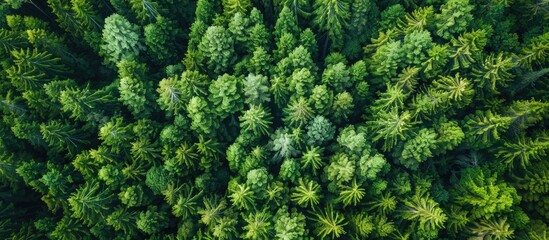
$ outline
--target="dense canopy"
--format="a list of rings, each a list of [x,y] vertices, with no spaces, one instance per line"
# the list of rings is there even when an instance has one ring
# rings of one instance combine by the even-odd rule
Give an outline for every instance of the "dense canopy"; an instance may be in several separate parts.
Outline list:
[[[513,239],[538,240],[549,239],[549,6],[547,0],[122,0],[7,0],[0,2],[0,239],[107,240],[140,239],[358,239]]]

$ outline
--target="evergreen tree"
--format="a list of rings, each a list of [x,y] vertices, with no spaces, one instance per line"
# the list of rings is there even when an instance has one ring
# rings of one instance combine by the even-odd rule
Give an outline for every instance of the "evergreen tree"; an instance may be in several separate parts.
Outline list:
[[[346,27],[351,14],[350,13],[349,4],[347,1],[339,0],[316,0],[314,4],[314,13],[315,15],[314,24],[319,27],[320,30],[327,32],[327,35],[331,41],[332,47],[337,49],[341,47],[343,43],[343,34]],[[328,38],[327,37],[324,46],[324,51],[327,51]]]
[[[111,65],[123,60],[137,60],[141,51],[145,50],[140,29],[137,25],[133,24],[121,15],[113,14],[105,19],[105,25],[103,29],[103,43],[101,46],[101,54],[105,57],[105,61]]]

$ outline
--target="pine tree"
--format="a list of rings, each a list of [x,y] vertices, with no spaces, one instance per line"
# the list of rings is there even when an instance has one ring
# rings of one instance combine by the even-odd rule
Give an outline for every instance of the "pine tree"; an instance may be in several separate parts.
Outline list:
[[[232,16],[238,13],[242,14],[246,14],[251,5],[251,4],[250,0],[225,0],[224,2],[223,0],[223,5],[225,14],[229,16]]]
[[[278,41],[278,39],[282,37],[283,33],[287,33],[291,34],[296,39],[299,33],[299,27],[298,27],[296,19],[292,12],[290,8],[286,6],[284,6],[282,10],[280,12],[275,24],[273,33],[276,41]]]
[[[453,59],[452,70],[463,69],[468,69],[473,66],[471,65],[477,62],[481,52],[487,43],[487,34],[485,30],[477,30],[472,32],[467,32],[462,34],[456,38],[451,38],[451,46],[450,53],[449,57]]]
[[[314,4],[314,13],[315,17],[313,23],[318,26],[321,31],[327,32],[327,36],[331,40],[333,48],[337,49],[341,47],[343,43],[343,37],[344,31],[348,24],[348,19],[351,17],[349,3],[344,0],[316,0]],[[327,48],[328,38],[326,38],[324,46],[324,50],[326,54]]]
[[[61,122],[52,120],[51,122],[40,124],[40,131],[42,134],[43,138],[49,146],[59,152],[63,152],[66,148],[71,154],[75,154],[78,149],[84,145],[88,143],[88,141],[85,134],[78,130],[73,126],[61,123]]]
[[[350,186],[344,186],[346,185],[341,186],[341,190],[339,193],[338,201],[342,202],[344,206],[345,207],[350,205],[352,206],[356,206],[362,199],[365,195],[365,189],[361,188],[361,184],[357,184],[356,179],[354,179]]]
[[[234,206],[235,206],[239,209],[244,209],[248,210],[255,209],[255,201],[256,199],[251,190],[251,188],[245,184],[240,184],[236,183],[230,190],[231,193],[229,197]]]
[[[226,74],[224,74],[211,83],[209,89],[209,100],[213,105],[213,109],[215,113],[219,116],[219,118],[223,119],[230,115],[243,109],[244,100],[241,95],[242,89],[242,79]]]
[[[105,19],[105,25],[103,31],[102,38],[103,42],[100,53],[104,56],[107,63],[113,65],[122,60],[137,60],[141,51],[145,50],[141,33],[139,26],[132,23],[122,16],[117,14],[113,14]]]
[[[313,219],[316,223],[315,227],[315,231],[318,237],[324,238],[329,237],[333,239],[338,238],[342,235],[347,233],[346,232],[343,227],[349,223],[345,221],[344,216],[340,213],[334,210],[333,206],[329,206],[322,211],[313,213],[315,214]]]
[[[464,127],[466,136],[466,140],[474,144],[484,144],[486,145],[493,144],[494,141],[500,139],[500,134],[506,131],[509,127],[513,118],[492,113],[492,111],[476,111],[475,114],[469,115],[465,117],[464,122]]]
[[[180,34],[177,28],[175,28],[175,23],[172,21],[161,16],[157,16],[155,22],[145,26],[144,31],[144,38],[146,46],[150,49],[154,58],[162,62],[169,62],[174,59],[177,53],[176,43],[178,35]]]
[[[297,211],[288,212],[287,207],[283,207],[278,210],[273,218],[275,230],[275,237],[278,239],[297,239],[305,237],[308,232],[306,228],[305,216]]]
[[[17,49],[21,49],[27,45],[27,38],[26,40],[24,36],[22,36],[15,31],[13,31],[6,29],[0,29],[0,46],[2,51],[0,55],[1,56],[7,57],[13,50]]]
[[[207,60],[208,68],[218,74],[224,73],[234,61],[234,39],[230,36],[229,31],[224,28],[220,26],[210,26],[206,31],[198,47],[200,51],[204,56]]]
[[[125,208],[117,208],[114,212],[107,217],[106,221],[108,225],[112,226],[115,230],[123,232],[129,236],[132,236],[136,234],[138,229],[135,223],[138,217],[138,212],[132,211]]]
[[[394,109],[389,112],[383,111],[379,112],[374,121],[367,122],[369,125],[372,133],[376,133],[375,134],[372,141],[376,142],[383,139],[383,149],[387,150],[391,148],[396,145],[399,141],[406,140],[410,135],[410,131],[415,122],[412,122],[412,117],[410,113],[406,111],[400,113]]]
[[[429,195],[423,195],[419,193],[415,193],[412,197],[404,200],[405,209],[400,215],[405,219],[418,222],[418,230],[423,231],[429,231],[433,230],[442,229],[447,219],[448,219],[446,215],[443,211],[433,199],[431,199]]]
[[[547,62],[547,58],[549,46],[549,41],[548,34],[546,33],[539,36],[535,39],[529,44],[523,48],[519,57],[519,63],[522,67],[527,69],[532,70],[534,66],[542,66]]]
[[[76,19],[75,12],[71,11],[71,5],[69,0],[48,0],[47,3],[50,8],[57,18],[56,19],[60,26],[70,33],[77,35],[81,30]]]
[[[120,84],[118,88],[120,95],[119,100],[128,107],[134,116],[145,117],[149,116],[154,109],[154,103],[152,99],[157,98],[153,95],[152,82],[148,79],[146,77],[148,70],[146,66],[137,62],[122,60],[116,65],[119,68]]]
[[[436,25],[438,29],[436,33],[443,38],[450,39],[455,33],[460,33],[467,29],[467,24],[473,20],[471,12],[474,8],[474,6],[470,4],[468,0],[450,0],[441,6],[441,13],[436,15]]]
[[[75,191],[68,200],[74,217],[81,220],[86,224],[91,225],[96,222],[106,219],[109,213],[110,205],[113,200],[112,197],[112,193],[105,189],[97,182],[87,182]]]
[[[436,137],[437,139],[437,134],[431,129],[424,128],[419,130],[417,134],[414,138],[409,140],[404,143],[404,147],[399,162],[406,167],[414,170],[418,169],[420,163],[425,162],[429,158],[433,156],[433,152],[437,146]]]
[[[308,208],[309,206],[314,209],[315,206],[319,204],[320,196],[321,198],[320,191],[320,185],[313,180],[304,180],[300,178],[298,182],[300,184],[292,190],[294,191],[291,196],[291,200],[297,204],[303,207]]]
[[[432,28],[435,22],[435,17],[434,10],[432,6],[426,6],[428,7],[423,7],[415,9],[412,13],[407,13],[403,19],[399,19],[398,26],[399,30],[407,34],[411,33],[415,31],[421,31],[425,29],[429,29]]]
[[[210,134],[218,125],[217,119],[212,116],[213,112],[208,108],[208,103],[200,97],[192,97],[187,105],[187,112],[191,121],[191,128],[198,133]]]
[[[307,100],[303,97],[299,97],[299,98],[292,100],[288,106],[283,110],[286,116],[284,119],[288,124],[290,126],[298,127],[302,126],[308,122],[313,116],[313,112]]]
[[[144,232],[148,234],[152,234],[157,233],[168,226],[168,216],[164,211],[160,210],[155,206],[150,206],[146,212],[140,212],[138,218],[136,222],[137,228]]]
[[[92,90],[87,85],[84,89],[74,88],[69,88],[60,92],[59,100],[62,106],[61,110],[71,114],[70,116],[78,120],[84,121],[88,121],[92,120],[97,115],[101,115],[106,112],[103,107],[110,104],[114,104],[115,101],[112,97],[109,92],[101,89],[97,90]]]
[[[58,76],[62,76],[69,72],[64,65],[60,63],[60,59],[47,52],[42,52],[36,49],[20,49],[11,51],[11,55],[13,58],[14,65],[6,70],[8,77],[11,81],[12,85],[16,87],[20,91],[37,89],[41,87],[45,82],[49,81]]]
[[[273,227],[271,221],[271,215],[268,211],[264,210],[253,213],[249,213],[246,217],[244,214],[243,218],[246,223],[246,225],[242,228],[246,231],[240,236],[245,239],[265,239],[271,236],[272,229]]]
[[[272,117],[268,108],[265,108],[261,106],[250,105],[250,109],[246,110],[239,118],[241,122],[241,126],[242,130],[252,132],[253,134],[258,136],[263,135],[268,135],[270,128],[271,123],[272,125]]]
[[[484,61],[484,63],[480,67],[473,69],[476,77],[475,82],[477,82],[477,86],[482,89],[483,88],[487,89],[493,93],[499,93],[498,88],[504,87],[508,86],[507,82],[511,81],[513,79],[514,75],[508,72],[517,65],[515,63],[511,57],[505,56],[500,52],[497,56],[493,55],[489,55]]]
[[[269,102],[270,100],[269,86],[269,82],[266,76],[261,75],[257,75],[250,73],[245,79],[243,86],[244,94],[246,96],[245,103],[252,105],[259,105],[263,102]]]
[[[74,13],[73,17],[77,20],[81,28],[85,31],[93,31],[93,32],[102,30],[103,24],[103,20],[92,4],[89,0],[71,0],[72,6],[71,8]]]
[[[518,163],[520,163],[520,166],[524,168],[528,167],[531,163],[531,160],[535,160],[540,161],[545,157],[549,148],[549,139],[543,135],[535,139],[527,138],[523,136],[512,142],[505,141],[501,147],[499,147],[496,156],[501,159],[501,161],[511,168]]]
[[[157,19],[160,15],[159,9],[159,5],[156,1],[152,0],[130,0],[128,1],[131,7],[132,12],[136,15],[136,17],[141,23],[150,22]]]
[[[533,164],[524,170],[522,174],[513,174],[514,183],[512,184],[518,189],[524,191],[522,195],[524,201],[530,209],[534,210],[537,213],[547,218],[549,211],[546,202],[548,199],[546,196],[549,191],[549,164],[545,161],[540,161]]]
[[[493,219],[482,219],[477,223],[475,223],[473,227],[471,227],[469,231],[476,236],[484,238],[489,237],[490,239],[499,240],[513,239],[514,235],[514,230],[510,228],[510,226],[506,218],[501,218],[497,220]]]
[[[486,218],[484,219],[490,218],[496,214],[509,209],[512,205],[517,203],[520,201],[521,197],[517,195],[516,189],[501,180],[498,180],[496,175],[489,172],[478,167],[473,168],[467,168],[462,171],[459,182],[455,186],[451,193],[455,202],[459,205],[470,209],[471,217],[473,219]]]
[[[85,239],[91,237],[87,227],[82,224],[82,222],[77,219],[72,218],[68,216],[64,216],[56,225],[54,229],[51,234],[51,236],[61,240],[80,239]]]

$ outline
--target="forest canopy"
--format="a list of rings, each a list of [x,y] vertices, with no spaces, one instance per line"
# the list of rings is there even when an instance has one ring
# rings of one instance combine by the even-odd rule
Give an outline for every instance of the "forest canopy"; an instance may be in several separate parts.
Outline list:
[[[0,2],[0,239],[107,240],[146,239],[154,240],[213,239],[446,239],[497,240],[514,239],[549,240],[549,5],[545,0],[122,0],[7,0]]]

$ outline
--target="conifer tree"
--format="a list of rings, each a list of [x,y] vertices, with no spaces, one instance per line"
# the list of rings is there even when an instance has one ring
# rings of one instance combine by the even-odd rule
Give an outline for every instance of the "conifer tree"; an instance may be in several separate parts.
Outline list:
[[[343,43],[343,34],[348,22],[350,15],[349,2],[342,0],[316,0],[314,4],[314,13],[315,15],[314,24],[319,27],[320,30],[327,32],[327,37],[325,41],[324,47],[324,51],[326,51],[328,41],[328,37],[331,41],[332,47],[337,49],[341,47]]]

